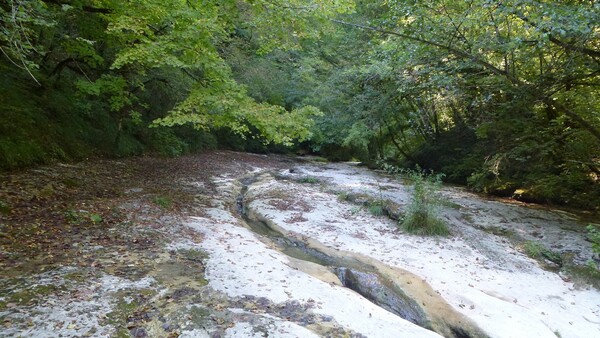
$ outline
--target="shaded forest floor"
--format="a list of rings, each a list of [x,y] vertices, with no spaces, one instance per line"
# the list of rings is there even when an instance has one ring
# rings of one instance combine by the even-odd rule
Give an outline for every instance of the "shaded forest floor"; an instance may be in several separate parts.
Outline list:
[[[204,154],[170,159],[144,157],[120,160],[93,160],[72,164],[58,164],[17,172],[0,174],[0,330],[9,335],[45,325],[22,315],[37,307],[49,306],[48,299],[52,296],[71,304],[73,300],[100,301],[102,291],[83,287],[85,283],[109,275],[126,280],[136,280],[149,274],[157,280],[174,281],[192,274],[202,281],[203,271],[201,252],[164,251],[173,236],[199,240],[199,234],[179,226],[184,218],[192,212],[198,191],[208,195],[214,192],[210,178],[219,173],[227,172],[240,176],[257,166],[277,167],[279,162],[265,156],[228,152],[209,152]],[[143,332],[136,335],[136,321],[148,321],[149,315],[141,309],[155,293],[133,293],[135,306],[126,305],[123,313],[106,312],[105,324],[93,321],[83,328],[77,316],[91,309],[73,309],[65,318],[73,317],[73,323],[59,320],[44,330],[34,332],[56,332],[71,336],[94,336],[108,334],[97,328],[108,323],[124,335],[145,336]],[[172,271],[157,272],[168,264]],[[129,288],[120,281],[116,289]],[[174,332],[175,328],[167,328],[166,332]],[[92,301],[91,307],[101,306]],[[172,298],[166,295],[164,302]]]
[[[6,274],[13,275],[33,271],[42,271],[48,267],[75,261],[82,266],[93,264],[94,258],[80,253],[82,247],[111,245],[129,250],[147,250],[155,246],[152,232],[160,230],[191,211],[195,192],[180,183],[184,180],[204,183],[204,189],[211,189],[210,177],[225,171],[241,175],[254,166],[277,163],[271,159],[243,153],[210,152],[205,154],[171,159],[149,158],[137,158],[118,161],[102,160],[47,166],[18,173],[0,174],[0,201],[2,205],[0,243],[0,267]],[[138,229],[132,233],[119,231],[127,228]]]

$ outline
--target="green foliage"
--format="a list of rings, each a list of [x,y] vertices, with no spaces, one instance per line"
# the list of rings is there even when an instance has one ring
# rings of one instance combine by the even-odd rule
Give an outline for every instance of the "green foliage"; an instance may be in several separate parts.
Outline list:
[[[248,96],[244,88],[235,82],[229,66],[217,51],[217,42],[225,41],[228,33],[233,27],[234,14],[238,9],[234,2],[220,2],[184,3],[177,1],[167,3],[168,11],[163,10],[164,2],[145,1],[143,6],[123,6],[111,17],[108,32],[125,43],[132,41],[141,41],[121,50],[112,65],[112,69],[118,70],[128,66],[148,68],[165,67],[181,68],[199,72],[204,79],[195,82],[189,91],[189,95],[175,106],[167,116],[154,120],[155,125],[169,126],[191,124],[199,129],[209,129],[228,128],[241,135],[247,135],[250,131],[249,124],[259,133],[253,137],[261,137],[263,141],[291,145],[294,139],[301,141],[310,137],[311,118],[320,112],[313,107],[303,107],[288,111],[281,107],[255,101]],[[274,10],[268,14],[271,21],[278,20],[279,9],[266,1],[262,6],[247,7],[258,12],[248,13],[258,29],[265,23],[260,16],[270,9]],[[329,11],[329,8],[341,7],[343,3],[335,3],[321,6],[320,16]],[[169,24],[168,34],[157,34],[155,27]],[[308,28],[306,24],[300,24],[304,28]],[[195,52],[202,49],[202,53]],[[141,16],[142,20],[136,19]]]
[[[10,205],[6,202],[2,200],[0,200],[0,214],[2,214],[6,215],[10,214],[11,210]]]
[[[303,177],[298,179],[297,178],[297,182],[301,183],[316,184],[320,183],[320,179],[319,179],[315,177]]]
[[[102,215],[95,213],[91,213],[87,211],[83,210],[68,210],[65,214],[65,220],[70,224],[75,225],[79,225],[84,224],[89,222],[96,223],[101,223],[103,220]]]
[[[89,219],[94,223],[99,223],[103,221],[103,219],[101,215],[99,214],[93,213],[89,215]]]
[[[337,200],[340,201],[349,201],[351,196],[351,194],[345,191],[341,191],[337,192]]]
[[[567,264],[562,267],[562,271],[567,274],[573,278],[576,284],[586,284],[594,286],[596,288],[600,288],[600,270],[597,265],[595,261],[590,259],[585,265],[581,265]]]
[[[588,260],[586,264],[587,272],[589,275],[597,278],[600,277],[600,268],[599,268],[597,263],[593,260]]]
[[[41,146],[33,141],[27,140],[19,140],[16,142],[9,140],[2,140],[0,143],[0,152],[2,160],[2,166],[4,169],[21,167],[44,162],[46,161],[48,156],[41,147]]]
[[[158,151],[162,155],[170,157],[178,156],[184,154],[188,149],[188,144],[176,136],[176,135],[173,129],[162,127],[152,128],[150,131],[150,139],[149,143],[153,150]]]
[[[230,46],[235,36],[246,36],[251,45],[242,45],[242,54],[256,61],[256,52],[275,51],[276,46],[291,52],[309,39],[317,38],[332,26],[329,17],[352,10],[352,1],[281,2],[277,1],[159,1],[70,3],[35,1],[12,1],[1,6],[0,55],[3,77],[2,92],[11,92],[1,105],[3,132],[0,137],[1,168],[11,168],[41,163],[57,158],[78,158],[96,152],[107,155],[127,156],[149,150],[173,156],[192,150],[215,148],[215,139],[209,133],[228,128],[245,143],[279,144],[289,146],[312,137],[313,118],[321,114],[317,108],[304,104],[288,104],[280,93],[286,82],[280,81],[263,95],[249,96],[246,87],[237,82],[231,70],[232,58]],[[173,132],[147,130],[149,124],[156,126],[174,126],[191,125],[197,129],[197,137],[182,127]],[[255,84],[249,93],[259,93]],[[16,122],[5,123],[4,118]],[[263,81],[261,85],[272,85]]]
[[[100,78],[93,82],[82,80],[78,81],[77,86],[81,92],[92,96],[106,96],[108,100],[110,111],[117,112],[121,111],[123,109],[132,105],[134,100],[132,93],[127,90],[128,83],[124,77],[103,74]]]
[[[588,3],[562,2],[558,5],[533,1],[519,2],[509,1],[493,7],[488,1],[465,1],[444,0],[432,2],[380,1],[357,2],[356,13],[341,18],[341,27],[311,52],[309,43],[303,59],[296,62],[303,66],[300,79],[314,89],[305,91],[306,102],[319,107],[326,115],[317,119],[313,150],[336,155],[336,149],[365,161],[380,157],[408,166],[415,165],[447,173],[446,181],[468,183],[477,190],[511,196],[518,191],[513,197],[534,202],[564,204],[593,209],[600,205],[599,154],[600,150],[600,125],[596,111],[600,104],[598,88],[595,84],[600,76],[594,67],[600,35],[596,25],[599,7]]]
[[[112,150],[113,154],[119,157],[126,157],[138,155],[142,153],[144,149],[144,145],[137,140],[134,136],[127,134],[123,134],[118,136],[116,149]]]
[[[167,196],[155,196],[153,199],[153,203],[154,203],[163,209],[170,209],[173,203],[171,198]]]
[[[413,189],[410,203],[406,210],[404,218],[400,225],[410,233],[429,236],[448,236],[450,232],[446,224],[438,215],[438,209],[442,201],[438,193],[442,182],[443,174],[428,173],[418,168],[415,170],[404,170],[388,165],[383,168],[390,173],[399,173],[406,176],[410,182]]]
[[[90,154],[89,150],[85,150],[85,142],[83,138],[88,130],[83,128],[83,117],[75,113],[73,104],[71,100],[74,96],[71,89],[57,86],[52,93],[46,93],[41,97],[35,95],[35,88],[26,83],[27,79],[15,69],[0,60],[0,72],[4,73],[0,81],[0,90],[3,94],[0,104],[0,169],[10,169],[30,166],[47,162],[52,159],[67,160],[73,158],[79,158]]]
[[[600,254],[600,231],[597,226],[590,224],[586,227],[588,234],[588,239],[591,241],[592,245],[592,249],[595,254]]]
[[[556,252],[549,250],[545,246],[538,242],[532,241],[526,241],[523,246],[525,253],[530,257],[539,260],[546,259],[560,265],[562,264],[562,258],[560,254]]]
[[[371,202],[368,206],[368,210],[371,215],[379,217],[385,215],[384,204],[384,202],[380,200],[378,200]]]
[[[209,254],[206,252],[202,250],[188,249],[180,249],[176,251],[177,255],[187,260],[198,263],[203,263],[208,257],[209,259]]]
[[[43,45],[35,43],[38,32],[53,27],[56,23],[44,2],[40,0],[35,0],[31,1],[12,1],[8,4],[0,6],[0,17],[2,24],[0,31],[0,52],[11,64],[27,73],[37,84],[40,84],[34,73],[40,67],[36,62],[37,57],[45,52]]]
[[[331,24],[328,20],[338,14],[350,13],[354,7],[354,0],[314,0],[308,2],[304,0],[260,0],[253,3],[254,17],[252,23],[256,26],[255,30],[261,42],[260,53],[266,53],[275,49],[298,49],[302,47],[302,41],[319,38],[326,34]]]

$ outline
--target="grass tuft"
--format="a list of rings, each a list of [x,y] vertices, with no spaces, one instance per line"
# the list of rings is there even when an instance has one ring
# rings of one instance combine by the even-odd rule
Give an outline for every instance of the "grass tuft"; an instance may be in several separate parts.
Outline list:
[[[437,192],[441,187],[441,180],[443,176],[440,174],[428,174],[420,170],[414,171],[404,171],[412,182],[413,188],[413,193],[410,205],[408,207],[404,218],[400,225],[405,228],[407,232],[419,235],[434,236],[448,236],[450,232],[446,224],[438,215],[437,211],[442,202]]]
[[[0,214],[2,214],[6,215],[10,214],[11,210],[11,209],[8,203],[2,200],[0,200]]]
[[[320,183],[320,180],[318,178],[312,177],[302,177],[297,180],[297,182],[302,183],[312,184],[316,184]]]
[[[548,249],[539,242],[532,241],[528,241],[524,243],[523,248],[526,254],[530,257],[537,260],[541,260],[546,259],[559,265],[562,265],[562,258],[559,253],[552,251]]]
[[[163,196],[155,196],[153,200],[154,203],[163,209],[169,209],[172,205],[173,202],[172,201],[169,197]]]
[[[369,213],[374,216],[380,217],[385,215],[385,212],[383,203],[378,201],[376,201],[374,202],[369,204],[368,209]]]
[[[402,221],[401,225],[405,228],[407,232],[419,235],[432,236],[446,236],[450,234],[449,230],[446,223],[439,219],[431,209],[431,206],[418,206],[416,210],[410,210]]]

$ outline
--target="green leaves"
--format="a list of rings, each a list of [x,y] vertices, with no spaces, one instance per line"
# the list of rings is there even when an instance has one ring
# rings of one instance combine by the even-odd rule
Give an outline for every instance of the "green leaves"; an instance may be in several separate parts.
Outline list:
[[[586,228],[586,229],[588,233],[588,237],[592,244],[593,253],[600,254],[600,230],[598,230],[598,227],[591,224],[589,224]]]
[[[191,123],[199,129],[230,128],[237,133],[262,138],[267,142],[289,144],[295,140],[310,137],[312,124],[310,119],[319,113],[316,108],[295,105],[284,108],[276,104],[286,104],[281,99],[258,102],[248,97],[248,91],[236,82],[224,54],[224,50],[231,41],[233,34],[244,32],[259,42],[257,49],[264,52],[300,48],[301,43],[321,37],[329,27],[328,19],[336,15],[353,11],[353,0],[295,0],[291,1],[273,0],[238,1],[232,0],[166,0],[120,1],[106,0],[60,3],[39,0],[29,1],[15,0],[0,8],[2,23],[0,34],[0,46],[5,57],[18,67],[30,72],[40,64],[45,72],[57,80],[65,70],[79,74],[75,84],[83,95],[81,105],[91,107],[91,103],[85,101],[95,97],[107,106],[117,121],[128,118],[140,126],[151,110],[156,125],[172,126]],[[158,81],[179,89],[180,93],[167,103],[157,118],[157,111],[144,102],[146,83]]]
[[[260,133],[251,137],[262,137],[267,142],[289,145],[295,140],[305,140],[311,136],[310,130],[313,124],[312,118],[321,114],[315,107],[307,106],[288,112],[283,107],[257,102],[247,96],[244,89],[232,81],[222,82],[218,87],[206,87],[200,86],[190,93],[187,99],[176,107],[168,116],[155,120],[155,125],[171,126],[191,123],[197,128],[204,129],[226,127],[241,135],[250,135],[250,125]]]
[[[200,68],[210,69],[222,62],[216,50],[215,43],[224,40],[231,27],[218,3],[214,1],[206,1],[201,4],[177,0],[161,1],[150,1],[125,3],[118,7],[114,14],[108,15],[109,23],[107,31],[124,45],[117,55],[111,67],[116,70],[128,65],[134,65],[150,68],[165,66],[184,68]]]
[[[103,75],[98,80],[91,82],[84,80],[80,80],[77,84],[78,89],[84,93],[93,96],[104,96],[108,97],[109,105],[111,111],[118,112],[127,107],[130,107],[136,99],[128,89],[128,82],[123,76]]]
[[[122,46],[111,65],[113,71],[133,69],[143,72],[147,69],[166,67],[184,70],[184,74],[197,80],[186,99],[176,104],[169,114],[154,121],[154,125],[172,126],[192,123],[197,129],[228,128],[239,134],[249,135],[251,130],[259,132],[252,137],[262,137],[267,142],[290,144],[296,139],[303,140],[310,136],[311,118],[318,113],[315,107],[307,107],[289,111],[279,106],[256,102],[248,97],[247,91],[234,80],[230,68],[219,52],[219,46],[229,43],[229,34],[237,27],[245,27],[260,36],[261,51],[292,47],[295,43],[287,38],[302,39],[319,36],[311,33],[313,27],[308,24],[317,17],[323,19],[336,13],[350,10],[350,1],[336,1],[332,3],[320,1],[275,2],[271,1],[238,2],[232,1],[181,1],[177,0],[161,1],[152,0],[136,3],[125,3],[118,7],[108,16],[108,31]],[[123,107],[133,102],[128,95],[119,95],[105,83],[97,83],[93,86],[85,85],[80,86],[92,94],[102,89],[111,93],[112,107]],[[115,83],[115,87],[125,88]]]
[[[72,55],[74,59],[79,59],[93,67],[97,67],[101,66],[104,62],[104,58],[96,52],[96,48],[95,47],[96,41],[89,40],[82,37],[71,38],[67,36],[63,42],[62,45],[66,53]]]
[[[39,85],[39,82],[32,72],[39,68],[38,62],[41,55],[45,52],[42,44],[36,43],[36,36],[40,30],[47,29],[56,24],[52,15],[43,1],[37,0],[28,1],[14,0],[8,4],[0,6],[0,51],[1,56],[9,60],[10,63],[28,73],[33,80]]]
[[[349,13],[354,10],[354,0],[335,0],[331,1],[321,0],[256,0],[247,2],[251,5],[245,8],[245,13],[251,13],[252,19],[246,24],[257,34],[261,44],[260,52],[265,54],[276,49],[288,50],[293,49],[300,49],[303,41],[322,38],[330,25],[329,20],[339,14]]]

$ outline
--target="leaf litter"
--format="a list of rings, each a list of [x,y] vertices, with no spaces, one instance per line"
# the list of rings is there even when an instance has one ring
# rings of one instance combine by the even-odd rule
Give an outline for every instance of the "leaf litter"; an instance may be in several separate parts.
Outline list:
[[[234,325],[231,316],[225,311],[216,311],[212,303],[221,302],[224,309],[231,300],[220,299],[219,294],[206,290],[204,276],[204,252],[192,250],[172,250],[167,244],[183,239],[197,243],[202,241],[202,234],[180,225],[186,216],[202,214],[204,202],[217,192],[210,178],[217,175],[241,176],[257,167],[282,165],[282,161],[256,155],[217,151],[174,159],[146,157],[118,160],[93,159],[75,164],[56,164],[23,171],[0,174],[0,315],[0,337],[26,336],[47,337],[118,337],[177,336],[185,330],[223,332]]]

